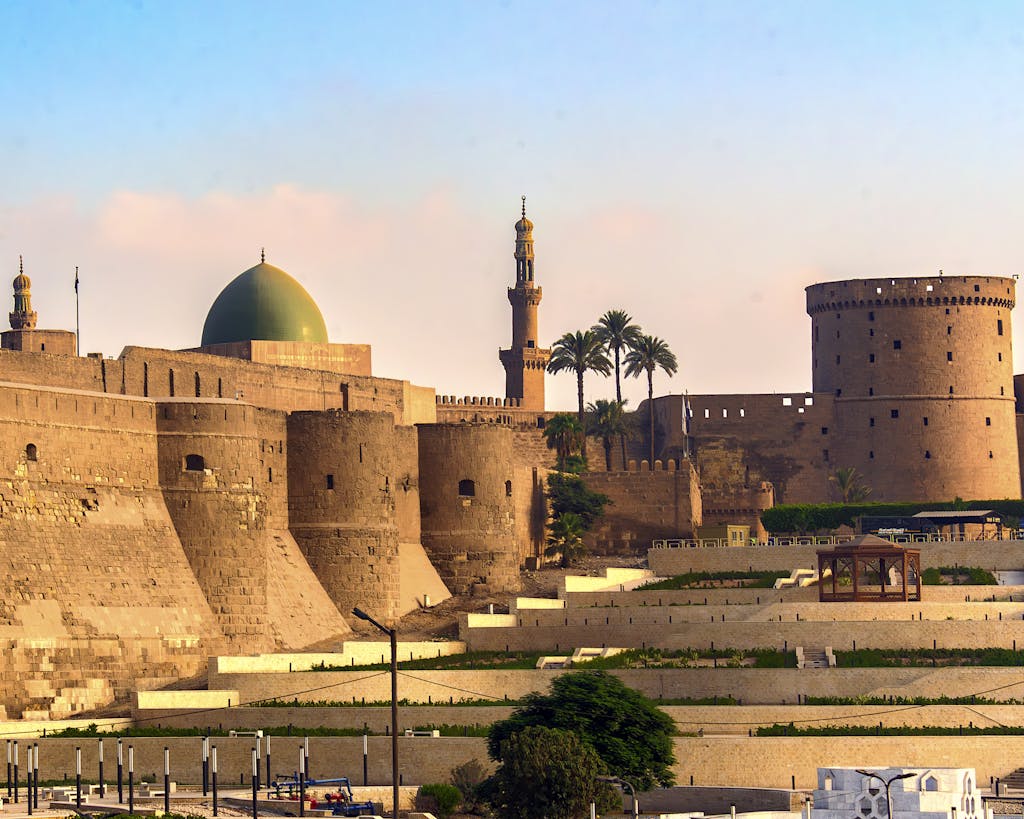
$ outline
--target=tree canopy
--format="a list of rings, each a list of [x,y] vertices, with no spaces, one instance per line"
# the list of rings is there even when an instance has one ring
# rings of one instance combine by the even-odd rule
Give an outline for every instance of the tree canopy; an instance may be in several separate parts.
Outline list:
[[[514,736],[530,726],[543,726],[572,731],[601,758],[609,774],[623,778],[640,790],[674,784],[671,767],[674,762],[673,747],[674,722],[647,698],[624,685],[618,678],[601,671],[584,671],[562,675],[553,681],[550,694],[531,694],[510,718],[492,725],[488,740],[488,752],[493,759],[501,761],[503,746]]]
[[[584,531],[589,531],[597,519],[603,515],[605,506],[611,502],[608,496],[590,489],[582,478],[577,475],[562,473],[552,473],[547,477],[548,497],[552,518],[557,519],[568,513],[576,515],[581,519]]]
[[[500,765],[487,784],[487,799],[503,819],[583,819],[588,816],[590,802],[595,802],[601,813],[621,809],[621,802],[607,784],[598,781],[597,777],[605,772],[605,767],[593,748],[573,732],[538,726],[526,726],[505,738],[494,756]]]

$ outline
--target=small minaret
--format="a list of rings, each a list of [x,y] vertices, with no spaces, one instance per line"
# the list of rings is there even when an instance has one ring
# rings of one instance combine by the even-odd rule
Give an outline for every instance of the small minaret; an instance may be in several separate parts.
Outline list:
[[[522,218],[515,224],[516,236],[515,258],[516,262],[516,286],[508,289],[508,298],[512,308],[512,348],[499,351],[499,358],[506,371],[506,398],[519,400],[523,408],[540,412],[544,411],[544,379],[547,365],[551,355],[550,350],[538,348],[538,326],[537,309],[542,297],[542,289],[534,284],[534,270],[533,223],[526,217],[525,200],[522,196]]]
[[[14,310],[9,315],[10,326],[14,330],[34,330],[37,323],[37,313],[31,309],[31,280],[24,274],[23,265],[23,259],[19,255],[19,273],[13,281],[14,295]]]

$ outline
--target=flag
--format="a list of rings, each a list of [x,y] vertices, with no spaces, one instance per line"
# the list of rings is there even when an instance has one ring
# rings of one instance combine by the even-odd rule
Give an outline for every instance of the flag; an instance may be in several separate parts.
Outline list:
[[[74,287],[76,294],[79,292],[79,269],[76,265],[75,279],[74,283]]]

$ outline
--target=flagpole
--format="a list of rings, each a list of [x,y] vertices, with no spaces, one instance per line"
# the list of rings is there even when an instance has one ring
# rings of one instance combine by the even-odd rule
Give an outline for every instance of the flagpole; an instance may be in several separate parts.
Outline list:
[[[79,310],[79,269],[76,265],[75,272],[75,280],[74,285],[76,301],[76,356],[80,356],[80,333]]]

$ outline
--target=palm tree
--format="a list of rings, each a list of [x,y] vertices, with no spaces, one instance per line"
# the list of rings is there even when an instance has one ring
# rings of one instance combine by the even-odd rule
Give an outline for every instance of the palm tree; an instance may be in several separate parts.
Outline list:
[[[625,310],[609,310],[601,317],[593,328],[602,344],[614,357],[614,368],[616,391],[616,400],[620,405],[624,405],[621,393],[620,362],[620,354],[633,346],[643,333],[638,325],[632,323],[632,318]],[[620,442],[622,461],[624,466],[626,461],[625,442],[625,435],[620,433]]]
[[[626,425],[623,410],[624,402],[600,399],[587,405],[587,410],[591,417],[595,434],[601,437],[605,452],[606,470],[610,472],[612,468],[611,457],[612,440],[617,435],[623,438],[626,430]]]
[[[829,478],[829,482],[833,484],[840,497],[842,503],[857,503],[865,501],[872,489],[863,483],[862,477],[855,467],[840,467]]]
[[[571,512],[564,512],[549,523],[548,527],[549,531],[545,555],[551,557],[561,554],[561,563],[563,567],[568,567],[580,556],[585,553],[585,545],[582,538],[585,528],[579,515]]]
[[[646,372],[648,384],[648,397],[650,424],[650,464],[652,469],[654,464],[654,417],[653,394],[653,375],[656,369],[661,369],[671,377],[678,371],[678,363],[675,355],[664,340],[650,335],[642,335],[625,356],[626,372],[627,377],[638,377]]]
[[[555,373],[570,370],[576,372],[578,396],[578,419],[585,432],[584,399],[583,380],[585,371],[591,370],[602,375],[609,375],[612,366],[596,333],[592,330],[566,333],[552,345],[552,355],[548,365],[548,372]],[[582,452],[586,456],[586,440],[584,436]]]
[[[547,441],[548,448],[556,450],[558,471],[565,471],[567,460],[575,453],[579,451],[583,435],[583,429],[576,417],[569,413],[558,413],[546,421],[543,434]]]

